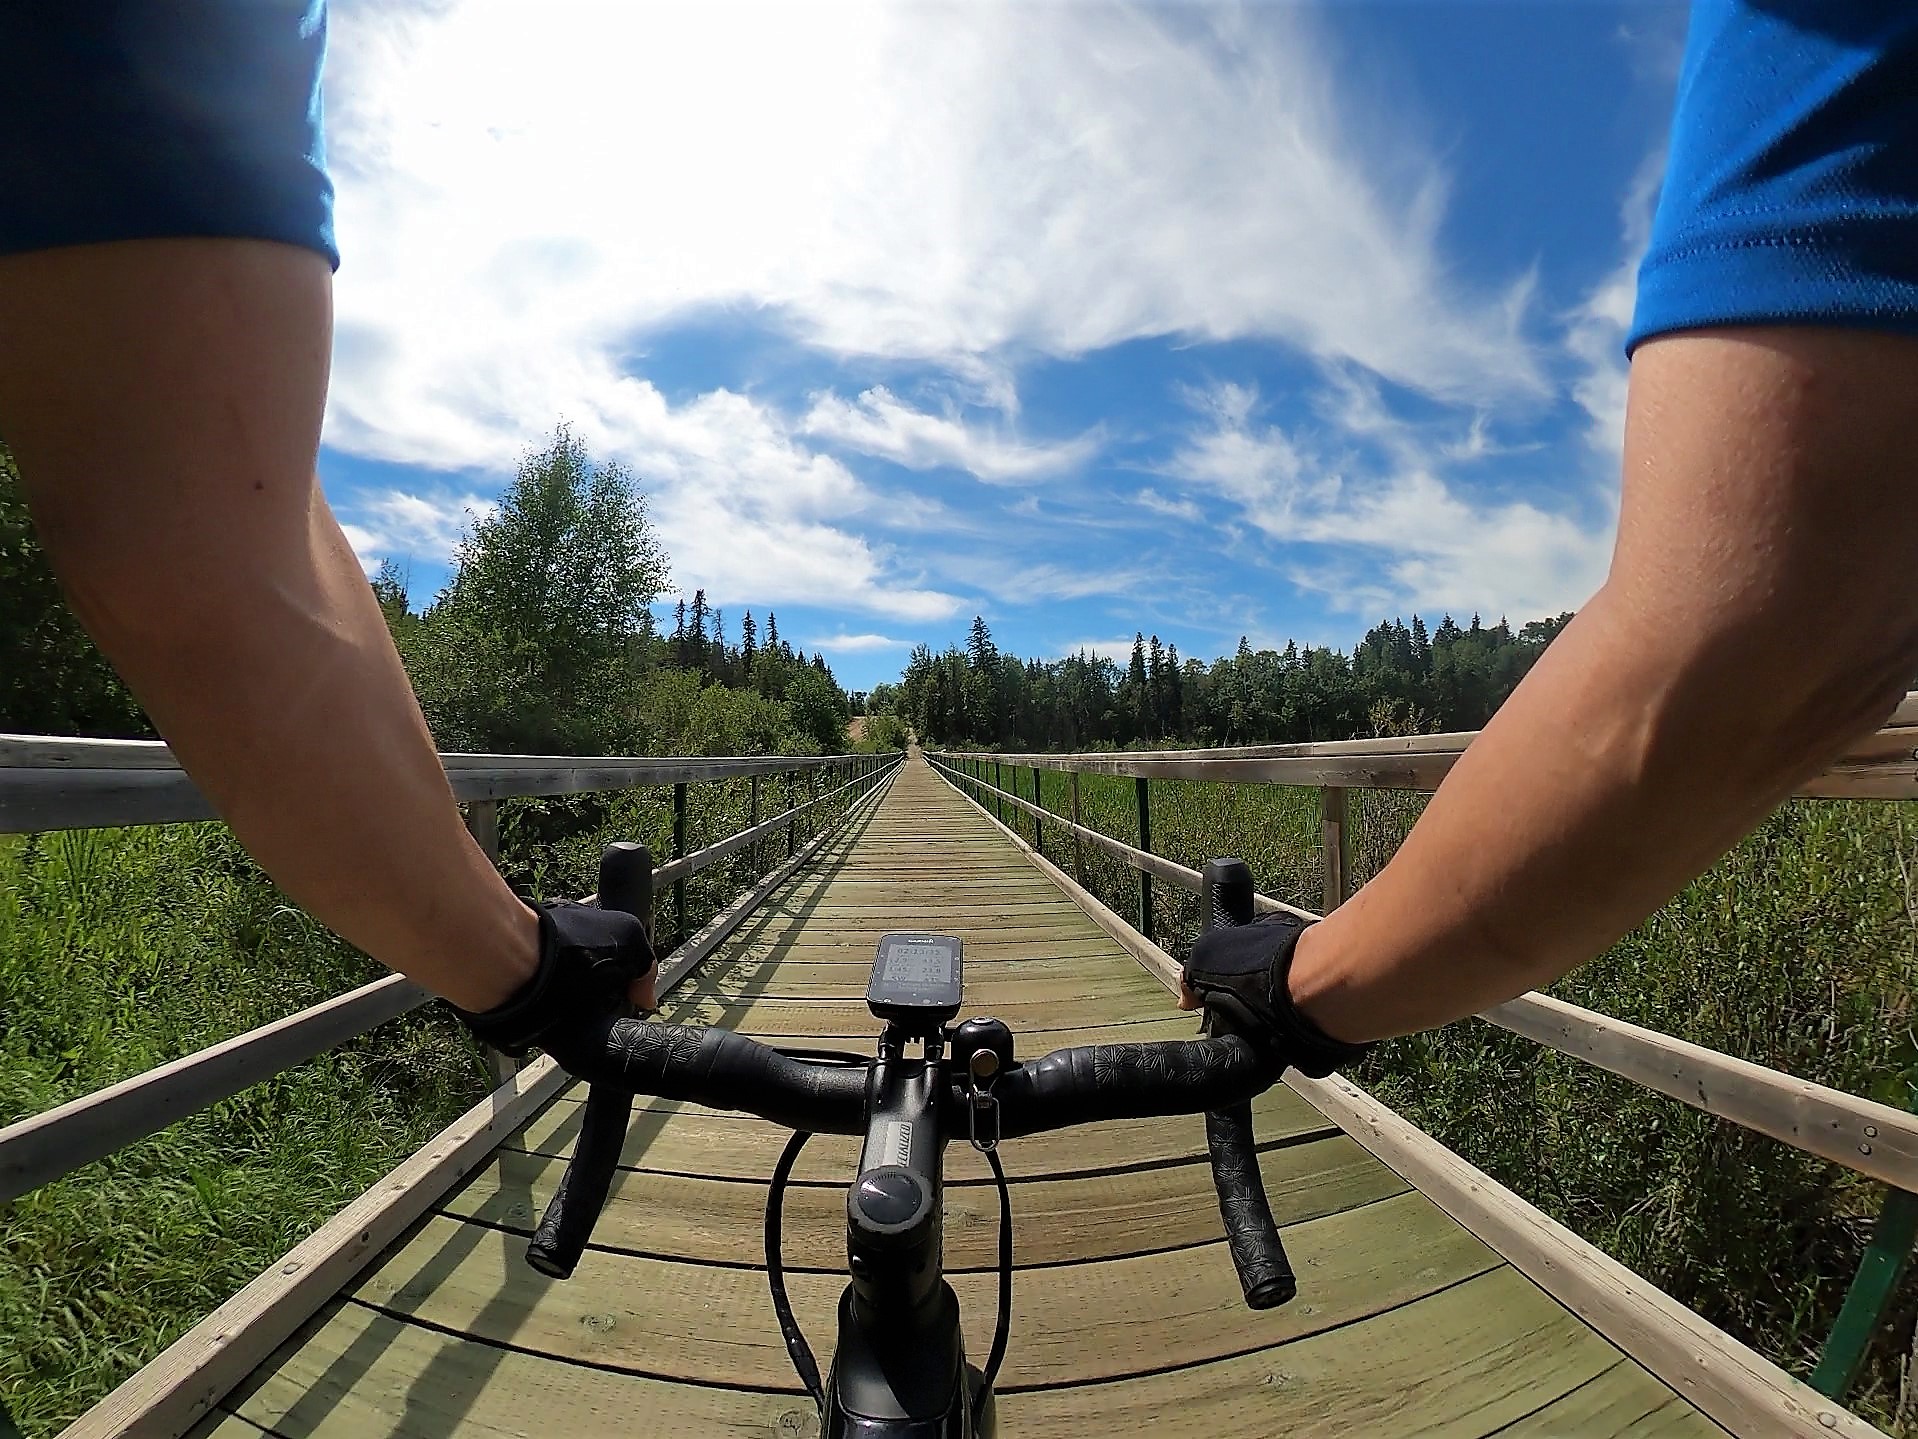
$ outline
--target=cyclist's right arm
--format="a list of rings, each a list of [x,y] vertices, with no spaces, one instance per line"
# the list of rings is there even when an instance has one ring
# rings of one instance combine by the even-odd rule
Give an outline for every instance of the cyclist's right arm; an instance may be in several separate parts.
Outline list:
[[[1392,862],[1345,907],[1301,938],[1292,973],[1294,1000],[1335,1036],[1353,1041],[1409,1032],[1470,1014],[1558,976],[1613,943],[1890,711],[1918,671],[1918,215],[1918,11],[1868,0],[1696,0],[1664,193],[1640,284],[1618,540],[1607,580],[1462,758]]]

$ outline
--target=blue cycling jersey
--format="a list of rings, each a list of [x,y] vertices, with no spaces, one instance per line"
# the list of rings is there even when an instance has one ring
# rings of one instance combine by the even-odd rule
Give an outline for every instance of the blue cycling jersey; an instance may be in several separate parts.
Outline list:
[[[1918,332],[1918,6],[1903,0],[1694,0],[1666,174],[1647,255],[1640,270],[1637,308],[1627,348],[1657,333],[1710,325],[1815,322]]]
[[[305,246],[338,263],[322,137],[319,80],[326,35],[325,0],[0,0],[0,253],[115,240],[192,236],[259,238]]]

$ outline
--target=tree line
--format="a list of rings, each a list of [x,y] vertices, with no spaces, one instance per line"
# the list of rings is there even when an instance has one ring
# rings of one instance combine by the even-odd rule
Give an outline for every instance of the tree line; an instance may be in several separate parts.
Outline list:
[[[844,752],[852,703],[820,655],[808,656],[779,635],[776,615],[767,612],[763,636],[750,611],[741,618],[737,644],[702,589],[677,604],[670,633],[658,623],[653,609],[671,589],[670,563],[647,513],[647,498],[622,465],[595,462],[579,438],[562,425],[544,446],[526,455],[494,512],[472,523],[453,556],[451,578],[423,609],[411,609],[405,575],[390,559],[370,582],[440,748],[502,753],[738,754]],[[10,657],[0,676],[0,730],[103,737],[152,737],[149,720],[73,618],[37,544],[11,454],[0,444],[0,650]]]
[[[1512,629],[1503,618],[1488,628],[1476,614],[1462,627],[1448,613],[1432,631],[1420,615],[1376,624],[1350,654],[1319,646],[1254,649],[1243,636],[1234,654],[1207,661],[1180,657],[1176,647],[1138,632],[1127,665],[1087,651],[1049,662],[1001,653],[983,619],[975,616],[966,642],[936,654],[925,644],[914,649],[898,685],[875,687],[867,708],[895,714],[927,743],[1032,750],[1065,750],[1145,744],[1200,746],[1298,742],[1475,729],[1483,725],[1572,616],[1567,613]]]

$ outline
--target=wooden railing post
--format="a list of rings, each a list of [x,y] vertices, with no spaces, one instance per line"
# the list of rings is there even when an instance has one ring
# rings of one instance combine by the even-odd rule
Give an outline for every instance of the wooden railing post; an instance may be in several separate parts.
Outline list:
[[[761,820],[761,793],[760,776],[756,774],[750,778],[750,813],[749,828],[757,826]],[[762,844],[756,840],[751,849],[750,864],[755,875],[763,873],[763,857]]]
[[[790,812],[797,806],[798,771],[794,770],[786,774],[786,782],[785,809]],[[787,858],[792,858],[796,852],[796,831],[797,821],[796,817],[789,820],[786,828],[787,850]]]
[[[673,794],[673,856],[675,860],[685,857],[688,852],[686,843],[687,784],[682,782],[675,784]],[[675,926],[675,948],[687,938],[686,881],[682,877],[674,882]]]
[[[1044,853],[1043,844],[1042,819],[1040,815],[1034,814],[1033,819],[1035,853],[1043,857]],[[1036,807],[1044,809],[1041,793],[1041,769],[1036,765],[1031,768],[1034,788],[1034,802]]]
[[[1329,913],[1341,905],[1349,895],[1350,840],[1347,821],[1348,811],[1346,788],[1327,786],[1321,789],[1322,815],[1322,848],[1324,863],[1323,913]]]
[[[1140,850],[1151,853],[1151,839],[1149,793],[1149,780],[1139,776],[1135,781],[1135,788]],[[1138,876],[1138,931],[1149,939],[1153,931],[1153,900],[1150,872],[1140,869]]]
[[[500,861],[498,800],[470,801],[465,810],[465,825],[479,847],[497,870]],[[518,1072],[518,1060],[489,1045],[481,1045],[481,1052],[495,1088],[505,1084]]]
[[[1075,770],[1070,773],[1070,792],[1071,820],[1076,827],[1082,825],[1080,787],[1080,773]],[[1086,881],[1083,838],[1074,828],[1073,841],[1075,876],[1082,887]]]

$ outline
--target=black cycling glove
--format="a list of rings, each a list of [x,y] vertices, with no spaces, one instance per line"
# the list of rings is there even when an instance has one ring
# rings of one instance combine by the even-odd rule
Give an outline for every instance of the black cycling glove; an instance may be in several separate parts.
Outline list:
[[[1237,1033],[1265,1049],[1278,1067],[1292,1066],[1318,1079],[1363,1057],[1371,1045],[1345,1043],[1330,1037],[1293,1005],[1289,991],[1289,972],[1298,939],[1308,922],[1286,912],[1264,915],[1247,925],[1209,929],[1197,939],[1183,973],[1185,983],[1204,1004],[1208,1034]]]
[[[535,1047],[545,1050],[570,1072],[580,1075],[605,1048],[612,1023],[633,1013],[628,995],[631,984],[652,970],[657,961],[642,921],[629,913],[564,901],[533,905],[539,918],[539,967],[521,990],[496,1008],[476,1013],[455,1009],[479,1039],[513,1056],[522,1056]]]

